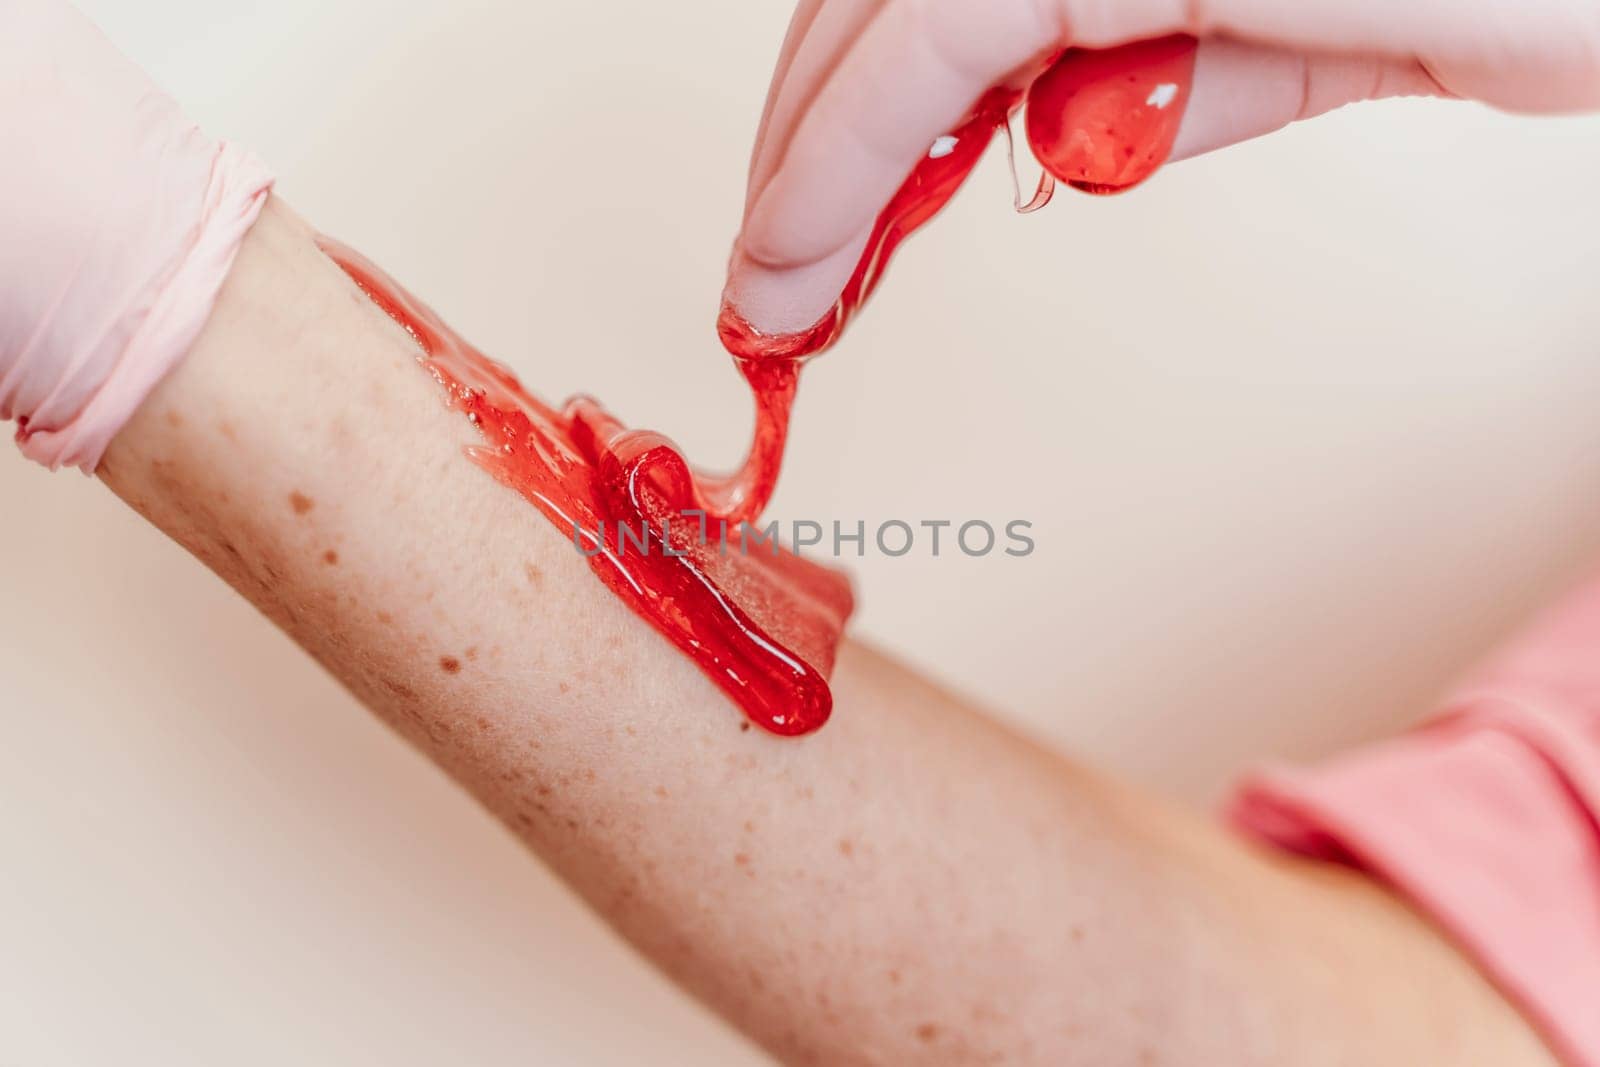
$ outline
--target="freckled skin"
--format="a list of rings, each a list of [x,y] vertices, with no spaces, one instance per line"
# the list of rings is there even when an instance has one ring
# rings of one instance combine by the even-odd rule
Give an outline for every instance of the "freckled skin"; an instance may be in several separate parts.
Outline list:
[[[656,432],[625,428],[594,399],[581,396],[555,408],[522,386],[506,369],[487,360],[376,264],[332,239],[319,239],[319,246],[417,345],[417,358],[442,388],[442,399],[483,435],[481,444],[465,451],[472,461],[523,497],[565,536],[578,539],[598,581],[671,640],[762,727],[787,737],[811,732],[823,726],[832,708],[827,678],[853,599],[847,578],[808,559],[738,551],[720,552],[694,537],[672,537],[676,552],[651,544],[687,513],[699,513],[709,524],[736,527],[755,517],[774,488],[799,374],[797,361],[758,359],[740,363],[755,395],[758,417],[753,444],[742,470],[728,477],[696,473],[672,444]],[[499,570],[490,562],[485,577],[494,578]]]
[[[551,526],[461,454],[475,436],[417,365],[409,340],[316,250],[309,231],[274,200],[246,242],[212,319],[191,354],[114,442],[100,475],[108,485],[250,599],[377,714],[462,783],[649,959],[786,1064],[1121,1064],[1149,1049],[1161,1064],[1293,1067],[1305,1063],[1548,1064],[1527,1027],[1456,952],[1397,901],[1361,878],[1263,856],[1189,814],[1105,780],[1018,736],[887,658],[847,641],[837,659],[834,719],[817,735],[794,741],[736,728],[741,715],[696,667],[593,580],[587,564]],[[467,648],[503,649],[463,668]]]

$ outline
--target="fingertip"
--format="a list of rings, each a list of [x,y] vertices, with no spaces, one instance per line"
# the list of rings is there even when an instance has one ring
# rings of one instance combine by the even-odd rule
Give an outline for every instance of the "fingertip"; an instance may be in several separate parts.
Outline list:
[[[850,277],[870,235],[864,231],[857,238],[817,261],[799,266],[775,266],[750,255],[742,239],[734,247],[723,295],[723,303],[734,310],[751,326],[763,334],[777,336],[808,331],[831,313]]]

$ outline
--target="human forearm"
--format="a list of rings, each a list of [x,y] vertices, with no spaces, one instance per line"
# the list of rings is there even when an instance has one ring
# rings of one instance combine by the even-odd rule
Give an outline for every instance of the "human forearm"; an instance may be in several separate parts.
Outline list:
[[[1465,997],[1476,988],[1458,960],[1376,891],[1277,869],[1208,828],[1062,762],[865,649],[847,645],[835,673],[836,717],[819,735],[784,741],[751,729],[702,674],[603,590],[567,539],[462,455],[477,434],[416,363],[414,346],[316,248],[305,226],[274,204],[246,244],[213,319],[188,359],[114,442],[100,476],[265,611],[375,710],[449,770],[656,962],[773,1050],[793,1061],[1027,1059],[1112,1064],[1148,1047],[1174,1062],[1284,1062],[1299,1039],[1357,1017],[1369,1028],[1340,1040],[1374,1041],[1408,1005],[1353,994],[1318,971],[1366,962],[1383,943]],[[1322,930],[1327,906],[1351,907],[1348,930]],[[1294,1008],[1322,997],[1320,1019]]]

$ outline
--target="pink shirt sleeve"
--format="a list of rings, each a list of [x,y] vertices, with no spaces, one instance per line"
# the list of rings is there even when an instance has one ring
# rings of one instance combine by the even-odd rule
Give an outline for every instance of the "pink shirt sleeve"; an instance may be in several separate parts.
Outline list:
[[[1445,706],[1440,717],[1413,732],[1342,756],[1317,769],[1269,769],[1245,779],[1232,802],[1228,817],[1243,830],[1294,853],[1354,866],[1393,885],[1457,941],[1541,1031],[1568,1064],[1600,1067],[1600,580],[1569,597],[1488,662]]]

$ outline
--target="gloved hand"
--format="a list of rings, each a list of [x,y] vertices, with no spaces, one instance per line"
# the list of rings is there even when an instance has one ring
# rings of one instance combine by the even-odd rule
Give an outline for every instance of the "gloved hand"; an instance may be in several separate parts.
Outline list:
[[[1145,147],[1177,160],[1238,142],[1358,100],[1418,94],[1471,98],[1516,111],[1556,112],[1600,108],[1600,0],[854,0],[801,0],[781,54],[753,155],[743,226],[732,256],[726,300],[756,329],[776,335],[806,329],[828,312],[856,265],[876,216],[920,158],[992,85],[1028,86],[1065,48],[1069,50],[1030,103],[1068,109],[1066,115],[1036,115],[1029,123],[1058,124],[1047,168],[1084,185],[1117,187],[1116,161],[1087,124],[1104,123],[1106,100],[1139,108]],[[1096,53],[1175,34],[1199,38],[1197,53],[1169,40],[1167,48]],[[1117,87],[1128,78],[1146,90],[1135,100]]]
[[[240,243],[266,200],[271,180],[263,165],[238,147],[209,139],[87,20],[63,0],[0,0],[0,338],[0,418],[18,420],[18,440],[27,455],[49,466],[76,465],[92,473],[108,443],[165,374],[182,358],[205,321]]]

